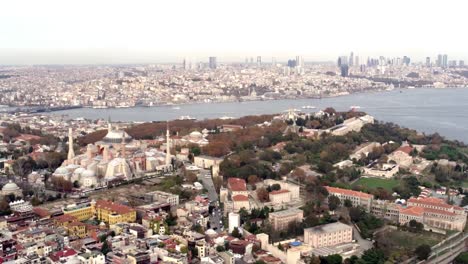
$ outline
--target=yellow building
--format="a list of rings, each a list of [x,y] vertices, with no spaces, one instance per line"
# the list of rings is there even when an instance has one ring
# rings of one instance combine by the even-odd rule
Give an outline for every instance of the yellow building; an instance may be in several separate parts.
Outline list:
[[[66,228],[68,232],[69,236],[76,236],[80,238],[83,238],[87,236],[87,233],[86,224],[76,221],[77,222],[73,222],[67,225]]]
[[[80,221],[88,220],[94,216],[94,208],[95,202],[93,201],[90,203],[81,204],[77,205],[77,204],[70,205],[63,209],[64,214],[70,215],[75,217]]]
[[[97,201],[95,206],[96,214],[97,219],[111,225],[118,223],[125,222],[136,222],[136,210],[130,207],[123,205],[104,200]]]

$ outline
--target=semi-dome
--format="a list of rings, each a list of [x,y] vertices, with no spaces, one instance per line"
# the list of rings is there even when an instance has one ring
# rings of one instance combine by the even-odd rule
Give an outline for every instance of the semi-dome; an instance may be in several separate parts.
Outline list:
[[[9,182],[2,187],[2,192],[4,193],[15,192],[17,191],[21,189],[17,186],[18,185],[10,180]]]
[[[82,172],[81,175],[81,176],[85,178],[88,177],[95,177],[95,172],[91,170],[86,170]]]
[[[61,175],[66,175],[70,172],[64,167],[60,167],[56,169],[54,173],[54,174]]]
[[[76,175],[80,175],[86,170],[84,168],[80,167],[76,169],[75,169],[73,173]]]

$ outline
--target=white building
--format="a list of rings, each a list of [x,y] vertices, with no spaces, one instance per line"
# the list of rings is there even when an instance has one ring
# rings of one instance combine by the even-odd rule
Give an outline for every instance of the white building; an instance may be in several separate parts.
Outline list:
[[[229,234],[230,232],[231,234],[234,229],[234,228],[238,228],[240,225],[240,215],[237,213],[230,212],[228,216],[229,220],[228,221],[229,223],[228,230]]]

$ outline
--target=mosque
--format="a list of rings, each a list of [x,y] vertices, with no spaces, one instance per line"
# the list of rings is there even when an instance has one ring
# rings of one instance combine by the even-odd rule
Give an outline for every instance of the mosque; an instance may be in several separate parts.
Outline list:
[[[168,171],[172,170],[172,156],[170,152],[170,134],[168,128],[166,135],[166,148],[168,151],[164,152],[153,148],[149,148],[141,141],[135,140],[123,130],[115,129],[109,123],[107,135],[101,141],[87,145],[85,153],[80,155],[75,155],[73,148],[73,136],[71,127],[69,130],[69,148],[67,160],[54,172],[53,176],[57,177],[61,177],[72,182],[77,181],[82,188],[91,188],[99,186],[107,185],[107,182],[115,180],[128,180],[139,177],[146,172],[159,171]]]
[[[4,196],[13,195],[17,198],[22,197],[23,195],[21,188],[19,188],[17,184],[10,180],[9,181],[9,182],[5,184],[2,188],[0,192],[0,196]]]

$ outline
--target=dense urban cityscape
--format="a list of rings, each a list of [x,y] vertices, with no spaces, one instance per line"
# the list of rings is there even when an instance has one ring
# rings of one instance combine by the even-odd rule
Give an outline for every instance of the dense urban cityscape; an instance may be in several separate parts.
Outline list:
[[[248,58],[242,63],[219,63],[217,57],[211,57],[206,61],[183,60],[181,64],[163,64],[132,66],[93,65],[87,66],[2,66],[0,74],[0,104],[13,107],[38,107],[49,110],[82,107],[105,108],[124,108],[138,106],[151,106],[176,104],[266,100],[293,98],[318,98],[345,95],[358,92],[389,90],[400,88],[433,87],[437,88],[456,87],[466,87],[468,74],[463,60],[448,60],[448,55],[438,55],[434,61],[429,57],[423,62],[414,64],[408,56],[392,58],[383,57],[364,59],[350,52],[350,56],[339,56],[336,63],[306,63],[300,55],[282,64],[273,58],[268,62],[262,61],[262,56]]]
[[[463,29],[468,4],[463,1],[350,1],[340,0],[314,1],[300,0],[280,1],[98,0],[65,1],[55,0],[4,1],[0,10],[0,237],[0,264],[468,264],[468,73],[466,45],[468,38]]]

